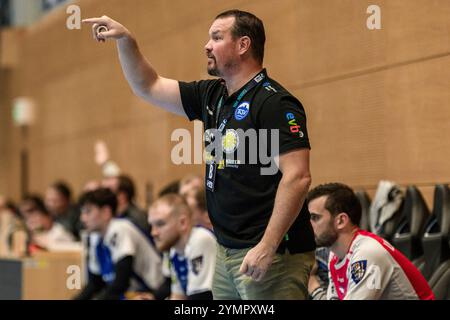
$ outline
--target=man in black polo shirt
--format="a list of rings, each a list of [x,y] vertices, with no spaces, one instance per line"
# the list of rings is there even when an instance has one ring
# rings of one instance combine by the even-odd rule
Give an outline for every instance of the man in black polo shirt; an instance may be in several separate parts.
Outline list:
[[[205,131],[207,207],[219,245],[212,293],[216,299],[306,299],[309,273],[314,261],[314,238],[308,212],[304,202],[311,180],[309,169],[309,144],[304,110],[300,102],[269,76],[262,66],[264,53],[265,34],[262,22],[252,14],[232,9],[217,16],[209,31],[210,38],[205,46],[209,74],[221,78],[188,83],[164,78],[158,75],[140,52],[136,41],[126,28],[106,16],[84,20],[93,24],[94,37],[99,41],[116,39],[123,71],[134,92],[147,101],[174,113],[203,121]],[[273,171],[273,161],[268,162],[261,154],[269,156],[278,165]],[[97,32],[99,25],[105,25],[109,31]]]

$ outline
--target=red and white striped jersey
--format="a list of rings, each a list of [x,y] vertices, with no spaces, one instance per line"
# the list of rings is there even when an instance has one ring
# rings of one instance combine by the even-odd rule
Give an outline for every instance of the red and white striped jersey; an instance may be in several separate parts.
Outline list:
[[[389,300],[434,300],[434,295],[427,282],[418,269],[400,252],[384,239],[366,231],[357,230],[354,236],[348,252],[343,261],[338,261],[338,257],[331,251],[329,261],[329,272],[330,280],[327,293],[327,299],[354,300],[378,299]]]

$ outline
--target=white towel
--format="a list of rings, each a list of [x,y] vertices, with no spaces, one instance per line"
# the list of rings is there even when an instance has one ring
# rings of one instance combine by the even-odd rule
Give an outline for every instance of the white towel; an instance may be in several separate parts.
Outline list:
[[[373,201],[370,208],[370,228],[372,232],[379,235],[382,232],[384,224],[389,220],[397,213],[399,209],[402,204],[404,197],[400,187],[393,182],[384,180],[381,180],[378,185],[378,187]]]

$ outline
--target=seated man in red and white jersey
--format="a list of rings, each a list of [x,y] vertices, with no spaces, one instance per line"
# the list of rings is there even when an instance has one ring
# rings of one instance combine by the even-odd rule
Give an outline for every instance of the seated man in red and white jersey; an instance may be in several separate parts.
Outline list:
[[[309,192],[307,199],[317,246],[329,247],[331,252],[328,263],[330,280],[326,294],[316,281],[310,281],[309,290],[313,299],[333,299],[348,300],[365,299],[404,300],[409,299],[434,300],[434,295],[424,277],[408,259],[385,240],[369,232],[360,230],[358,226],[361,216],[361,206],[352,189],[345,185],[337,183],[331,183],[318,186]]]

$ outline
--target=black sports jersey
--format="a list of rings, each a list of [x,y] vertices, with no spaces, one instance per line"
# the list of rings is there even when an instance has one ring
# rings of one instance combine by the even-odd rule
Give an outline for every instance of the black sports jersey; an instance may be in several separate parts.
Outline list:
[[[207,206],[218,242],[228,248],[246,248],[256,245],[264,234],[273,210],[276,193],[282,175],[277,167],[274,174],[262,174],[262,169],[269,169],[274,165],[273,160],[274,156],[299,148],[310,148],[306,125],[306,116],[303,107],[299,101],[276,82],[268,77],[265,70],[228,98],[225,84],[222,79],[191,82],[179,82],[181,97],[184,109],[190,120],[200,120],[204,123],[206,152],[217,135],[216,129],[223,126],[221,146],[223,158],[216,165],[214,184],[214,192],[207,190]],[[315,249],[314,237],[307,208],[305,204],[278,251],[283,251],[286,246],[291,253],[311,251]],[[275,149],[272,140],[277,134],[279,147]],[[256,133],[257,141],[244,135]],[[271,162],[266,161],[260,154],[270,156]],[[206,153],[206,158],[214,159],[215,155]],[[255,82],[254,87],[250,86],[251,82]],[[257,153],[257,160],[253,158]],[[207,177],[209,168],[207,164]]]

